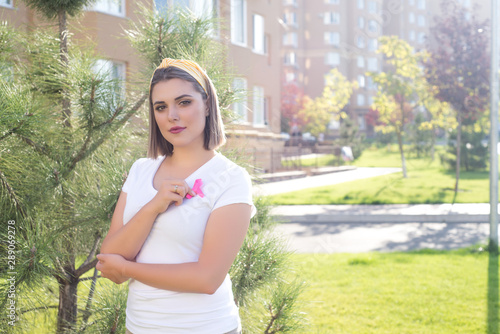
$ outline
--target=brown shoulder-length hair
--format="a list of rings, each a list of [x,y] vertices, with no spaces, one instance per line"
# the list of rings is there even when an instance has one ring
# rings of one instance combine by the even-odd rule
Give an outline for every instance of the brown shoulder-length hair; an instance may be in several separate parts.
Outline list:
[[[160,131],[155,118],[152,97],[152,91],[155,85],[160,82],[176,78],[191,82],[196,91],[200,93],[208,108],[208,117],[207,115],[204,131],[204,149],[209,150],[216,149],[224,144],[226,140],[221,114],[219,108],[217,94],[212,82],[206,75],[203,75],[207,89],[206,93],[201,85],[189,74],[185,70],[172,66],[165,68],[160,68],[155,71],[151,80],[149,95],[149,140],[147,157],[155,159],[160,155],[171,156],[174,149],[173,145],[164,138]]]

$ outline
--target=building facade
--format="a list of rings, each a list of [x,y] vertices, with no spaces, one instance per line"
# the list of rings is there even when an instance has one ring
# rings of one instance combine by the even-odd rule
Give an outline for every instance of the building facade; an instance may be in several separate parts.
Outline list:
[[[140,60],[135,51],[123,37],[124,33],[130,22],[136,22],[140,19],[137,13],[141,6],[150,6],[154,8],[168,9],[177,6],[185,7],[197,15],[213,12],[220,17],[223,25],[215,38],[226,44],[228,64],[235,69],[236,77],[233,84],[235,88],[247,91],[239,102],[233,105],[233,109],[239,116],[238,122],[228,125],[228,147],[243,148],[253,155],[252,162],[260,169],[267,170],[279,163],[276,156],[273,163],[270,153],[271,149],[279,150],[284,143],[280,136],[280,55],[279,51],[281,34],[278,19],[281,7],[275,1],[261,0],[147,0],[97,0],[95,4],[86,9],[81,17],[68,19],[70,30],[75,33],[74,40],[88,40],[94,42],[96,53],[102,56],[97,65],[107,70],[118,79],[126,81],[139,71]],[[39,17],[20,0],[0,0],[0,21],[6,21],[18,29],[29,30],[48,23]],[[132,121],[138,126],[147,127],[147,121],[135,117]]]
[[[283,74],[282,84],[296,83],[311,99],[321,95],[324,85],[324,76],[335,66],[350,81],[357,81],[359,88],[354,91],[345,110],[363,131],[369,135],[373,134],[373,128],[365,123],[365,116],[373,102],[373,98],[376,94],[376,87],[366,72],[379,72],[385,70],[382,56],[377,53],[377,39],[382,36],[397,36],[407,42],[417,51],[426,48],[430,29],[434,22],[434,17],[441,13],[441,1],[417,0],[282,0],[282,17],[283,34],[281,51]],[[476,13],[481,20],[489,18],[490,1],[472,0],[455,0],[453,4],[464,6],[472,11],[477,6]],[[333,137],[337,136],[340,124],[332,120],[328,128],[328,133]]]

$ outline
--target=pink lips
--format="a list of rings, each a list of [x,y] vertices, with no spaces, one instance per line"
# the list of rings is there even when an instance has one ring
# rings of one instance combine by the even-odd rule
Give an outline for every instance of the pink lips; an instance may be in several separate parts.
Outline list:
[[[168,131],[174,134],[176,134],[181,132],[186,128],[184,127],[179,127],[175,126],[177,127],[173,127]]]

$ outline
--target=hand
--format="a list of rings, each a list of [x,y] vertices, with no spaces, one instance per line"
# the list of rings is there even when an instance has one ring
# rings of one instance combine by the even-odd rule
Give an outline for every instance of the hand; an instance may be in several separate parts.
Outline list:
[[[190,194],[191,196],[195,196],[196,194],[187,184],[184,180],[173,179],[169,179],[162,182],[157,193],[150,203],[153,205],[158,214],[163,213],[173,202],[177,206],[181,205],[186,194]]]
[[[124,273],[124,269],[128,262],[125,258],[120,255],[116,254],[98,254],[97,256],[98,262],[96,266],[97,270],[101,271],[101,276],[107,278],[117,284],[121,284],[129,279]]]

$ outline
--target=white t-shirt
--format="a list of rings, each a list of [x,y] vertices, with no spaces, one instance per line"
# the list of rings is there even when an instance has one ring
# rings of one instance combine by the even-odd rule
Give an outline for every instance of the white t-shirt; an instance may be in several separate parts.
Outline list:
[[[251,179],[245,170],[218,153],[184,180],[192,188],[196,179],[201,179],[203,184],[201,188],[204,198],[198,195],[190,199],[184,198],[182,205],[178,206],[171,205],[166,211],[158,216],[136,259],[138,263],[173,264],[197,261],[201,252],[206,224],[212,211],[223,206],[236,203],[246,203],[252,206],[252,216],[257,212],[252,200]],[[155,288],[132,279],[130,280],[126,314],[126,327],[134,334],[166,333],[219,334],[228,332],[240,326],[240,320],[237,307],[234,302],[231,280],[228,275],[215,293],[211,295],[198,293],[184,293]],[[153,186],[153,179],[161,163],[166,157],[162,156],[155,159],[141,158],[133,164],[122,190],[128,194],[123,219],[125,225],[147,203],[156,195],[157,191]]]

